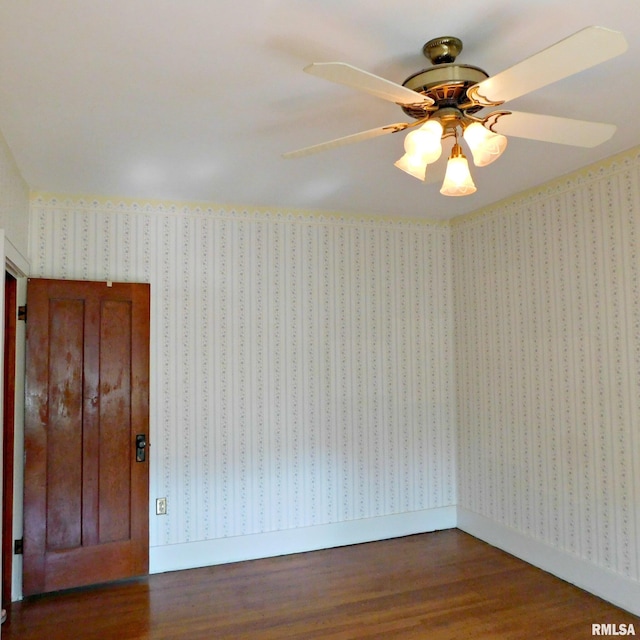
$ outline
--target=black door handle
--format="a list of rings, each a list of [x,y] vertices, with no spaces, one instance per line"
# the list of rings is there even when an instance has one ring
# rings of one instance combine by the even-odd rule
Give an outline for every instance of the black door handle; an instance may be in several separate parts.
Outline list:
[[[147,448],[146,435],[144,434],[137,434],[136,437],[136,462],[145,462],[146,458],[146,446]]]

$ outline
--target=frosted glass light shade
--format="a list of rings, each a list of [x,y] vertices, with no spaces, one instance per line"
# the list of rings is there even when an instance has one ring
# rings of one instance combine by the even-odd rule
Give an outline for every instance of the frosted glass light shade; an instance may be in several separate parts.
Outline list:
[[[507,145],[507,138],[500,134],[495,133],[487,129],[478,122],[474,122],[465,128],[463,136],[471,151],[475,165],[481,167],[490,164],[500,157]]]
[[[394,163],[395,166],[404,171],[410,175],[423,181],[425,180],[426,174],[427,162],[425,161],[419,156],[412,155],[405,153],[401,158]]]
[[[462,153],[460,146],[457,143],[453,148],[451,156],[448,161],[445,177],[440,193],[447,196],[459,196],[470,195],[476,191],[469,169],[467,159]]]
[[[411,132],[405,137],[404,146],[407,153],[412,156],[419,156],[428,164],[435,162],[440,156],[442,152],[442,147],[441,140],[443,129],[441,123],[437,120],[429,120],[418,129]]]
[[[418,129],[411,131],[405,138],[404,144],[405,154],[395,163],[395,166],[415,177],[424,181],[426,174],[426,166],[436,161],[440,156],[442,152],[441,138],[443,129],[441,123],[437,120],[430,120]]]

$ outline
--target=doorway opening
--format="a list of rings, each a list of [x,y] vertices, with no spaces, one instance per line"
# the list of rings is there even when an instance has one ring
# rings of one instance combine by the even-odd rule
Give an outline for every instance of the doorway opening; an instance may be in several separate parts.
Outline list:
[[[2,611],[7,611],[11,600],[14,545],[13,538],[14,457],[15,437],[15,386],[16,352],[17,296],[17,279],[9,273],[5,271],[4,308],[4,355],[3,388],[3,444],[2,513]]]

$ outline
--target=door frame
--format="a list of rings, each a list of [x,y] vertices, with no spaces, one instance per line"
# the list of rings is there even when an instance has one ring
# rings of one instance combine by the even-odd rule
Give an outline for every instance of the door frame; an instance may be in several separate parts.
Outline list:
[[[22,538],[24,447],[24,385],[26,334],[24,322],[17,322],[15,334],[15,361],[14,418],[13,422],[14,432],[13,451],[0,451],[4,481],[5,466],[4,462],[7,456],[13,458],[13,504],[2,504],[2,515],[6,511],[8,519],[12,522],[13,540]],[[0,264],[4,264],[5,272],[16,278],[16,307],[26,304],[26,283],[30,268],[29,262],[12,243],[3,229],[0,229]],[[4,430],[4,367],[5,311],[5,277],[0,279],[0,377],[0,429]],[[3,599],[15,601],[22,598],[22,556],[13,554],[11,595]],[[3,532],[0,526],[0,549]],[[0,437],[0,448],[1,450],[3,437]],[[8,471],[11,465],[7,465]],[[2,496],[0,491],[0,502]]]
[[[2,557],[1,586],[2,598],[2,608],[8,612],[8,604],[11,600],[12,590],[12,575],[14,548],[13,525],[13,502],[15,435],[15,386],[16,382],[15,369],[16,359],[15,355],[17,316],[17,279],[5,269],[4,314],[4,328],[3,371],[4,375],[3,384],[3,441],[2,445],[4,453],[2,469],[2,540],[1,551]]]

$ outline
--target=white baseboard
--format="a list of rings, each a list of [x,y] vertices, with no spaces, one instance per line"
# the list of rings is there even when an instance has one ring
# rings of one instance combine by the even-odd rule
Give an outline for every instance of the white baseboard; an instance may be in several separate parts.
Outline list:
[[[593,564],[579,557],[546,544],[476,513],[457,507],[457,528],[511,554],[531,564],[612,603],[636,615],[640,615],[640,583]]]
[[[362,543],[456,527],[456,506],[433,509],[288,530],[154,547],[150,547],[150,573],[158,573],[310,551]]]

